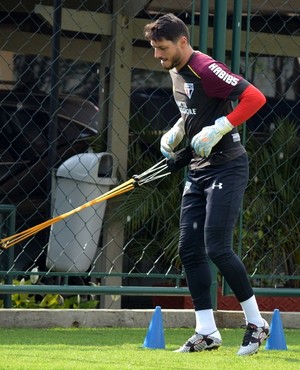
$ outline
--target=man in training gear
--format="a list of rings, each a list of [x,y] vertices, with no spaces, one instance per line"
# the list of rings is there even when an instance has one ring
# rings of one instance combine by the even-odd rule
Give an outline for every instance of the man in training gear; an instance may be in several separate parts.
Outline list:
[[[221,335],[216,326],[210,293],[211,279],[208,257],[212,260],[226,280],[240,303],[244,313],[246,322],[246,329],[242,343],[237,353],[239,355],[251,355],[257,352],[262,342],[269,335],[269,326],[261,315],[243,263],[232,249],[233,232],[239,213],[243,196],[248,180],[248,156],[241,142],[237,127],[256,113],[266,102],[264,95],[255,87],[242,77],[231,72],[224,64],[213,59],[209,56],[193,49],[189,42],[189,32],[184,22],[172,14],[167,14],[146,25],[144,30],[145,36],[153,48],[155,58],[159,59],[163,68],[169,71],[173,85],[174,98],[181,114],[180,118],[171,129],[161,137],[161,153],[170,160],[174,157],[174,149],[186,138],[194,151],[194,156],[188,165],[189,169],[182,198],[180,220],[179,254],[185,270],[188,285],[195,309],[196,323],[195,334],[175,352],[199,352],[205,350],[217,349],[222,343]],[[239,101],[234,109],[233,101]]]

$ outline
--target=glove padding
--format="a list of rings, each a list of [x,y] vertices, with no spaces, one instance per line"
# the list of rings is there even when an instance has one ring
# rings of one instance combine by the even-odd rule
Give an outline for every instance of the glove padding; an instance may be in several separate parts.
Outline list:
[[[160,148],[161,152],[165,158],[169,159],[174,158],[174,148],[179,145],[183,138],[185,134],[184,123],[183,119],[181,117],[170,130],[163,135],[160,142]]]
[[[170,172],[175,172],[188,165],[193,157],[193,151],[190,145],[174,153],[174,158],[168,159],[166,163]]]
[[[194,149],[197,155],[201,157],[208,157],[211,152],[212,148],[218,143],[225,134],[231,131],[234,127],[225,116],[219,118],[215,121],[214,125],[204,127],[199,133],[195,135],[191,141],[191,145]]]

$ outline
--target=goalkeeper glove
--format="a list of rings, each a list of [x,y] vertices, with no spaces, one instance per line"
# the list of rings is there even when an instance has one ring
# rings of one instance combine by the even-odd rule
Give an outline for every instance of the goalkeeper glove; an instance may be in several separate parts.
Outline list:
[[[183,138],[185,134],[184,123],[182,116],[174,125],[173,127],[162,136],[160,143],[160,148],[162,155],[168,159],[174,158],[174,148],[179,145]]]
[[[202,157],[206,157],[210,154],[212,149],[221,139],[225,134],[231,131],[234,127],[225,116],[219,118],[215,121],[214,125],[204,127],[199,133],[194,136],[191,142],[191,145],[194,149],[197,155]]]

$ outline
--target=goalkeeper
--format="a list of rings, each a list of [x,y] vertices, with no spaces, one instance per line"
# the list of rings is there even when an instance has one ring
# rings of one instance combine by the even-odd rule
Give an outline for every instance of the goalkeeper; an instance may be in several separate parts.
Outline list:
[[[231,72],[225,65],[198,51],[193,50],[189,42],[189,33],[185,23],[172,14],[167,14],[146,25],[144,30],[145,36],[154,50],[154,57],[160,60],[162,67],[169,71],[172,80],[174,97],[181,114],[180,120],[161,138],[161,152],[168,159],[174,158],[174,148],[186,137],[195,153],[188,166],[189,170],[182,197],[180,220],[179,254],[185,270],[188,285],[195,309],[196,331],[177,352],[199,352],[204,350],[217,349],[222,343],[221,335],[216,326],[210,293],[211,279],[208,257],[212,260],[226,280],[240,303],[245,316],[246,323],[244,336],[237,354],[242,356],[255,354],[269,333],[269,326],[261,315],[243,263],[232,249],[233,233],[248,180],[248,156],[241,143],[237,127],[257,112],[265,103],[266,99],[260,91],[242,77]],[[232,101],[239,101],[234,110]]]

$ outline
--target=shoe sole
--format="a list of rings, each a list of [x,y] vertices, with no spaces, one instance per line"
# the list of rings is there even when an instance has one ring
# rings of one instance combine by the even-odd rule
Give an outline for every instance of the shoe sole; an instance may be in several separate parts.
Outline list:
[[[172,352],[181,353],[196,353],[206,351],[218,350],[220,346],[214,346],[212,347],[203,349],[202,351],[198,351],[190,352],[192,351],[186,352],[180,352],[176,350]]]
[[[215,347],[206,348],[203,350],[209,351],[214,350],[218,350],[220,346],[213,346]]]

